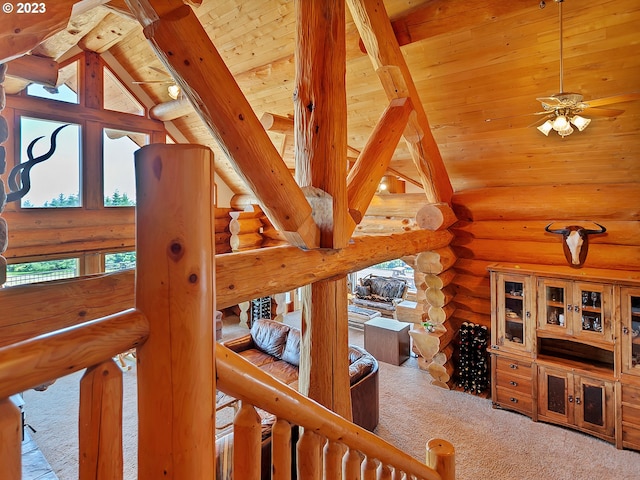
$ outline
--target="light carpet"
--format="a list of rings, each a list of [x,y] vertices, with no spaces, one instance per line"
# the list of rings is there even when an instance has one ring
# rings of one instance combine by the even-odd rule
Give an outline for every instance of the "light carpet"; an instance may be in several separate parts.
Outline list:
[[[442,438],[452,443],[456,450],[456,478],[466,480],[489,478],[493,480],[572,480],[576,479],[621,480],[640,480],[640,453],[626,450],[618,450],[611,444],[566,428],[532,421],[527,417],[515,413],[492,408],[490,400],[455,391],[448,391],[431,385],[428,374],[415,367],[415,359],[411,359],[400,367],[380,362],[380,423],[375,433],[422,462],[425,458],[425,444],[432,437]],[[32,435],[60,480],[74,480],[78,478],[77,453],[79,372],[58,380],[44,392],[25,391],[26,421],[37,430]],[[135,368],[124,373],[124,438],[125,480],[135,480],[137,451],[136,436],[136,393]],[[350,342],[362,345],[362,332],[350,330]]]

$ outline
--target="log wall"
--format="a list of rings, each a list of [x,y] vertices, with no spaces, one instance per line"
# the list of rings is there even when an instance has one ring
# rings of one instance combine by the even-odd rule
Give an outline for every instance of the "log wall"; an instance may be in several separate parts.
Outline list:
[[[452,246],[458,258],[455,267],[457,274],[453,281],[457,294],[455,298],[456,310],[452,319],[458,326],[465,321],[490,326],[490,292],[487,266],[495,262],[512,263],[528,263],[557,266],[567,266],[560,236],[544,232],[545,226],[555,221],[554,229],[574,224],[596,229],[590,222],[597,222],[608,228],[605,234],[589,236],[589,250],[584,267],[639,271],[640,264],[640,185],[635,183],[595,185],[555,185],[524,187],[504,187],[470,190],[456,193],[452,200],[452,207],[459,220],[451,229],[455,236]]]

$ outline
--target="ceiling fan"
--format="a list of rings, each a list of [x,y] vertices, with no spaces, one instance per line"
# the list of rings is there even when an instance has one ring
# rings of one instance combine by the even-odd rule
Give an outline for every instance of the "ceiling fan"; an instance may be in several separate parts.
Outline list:
[[[164,80],[159,80],[137,81],[131,82],[134,84],[163,84],[168,85],[167,90],[169,96],[173,99],[178,99],[181,95],[181,89],[173,79],[169,76],[162,70],[153,66],[147,67],[167,78]]]
[[[547,97],[540,97],[536,99],[541,103],[543,110],[529,115],[544,115],[543,120],[537,119],[531,126],[541,123],[536,128],[546,136],[554,129],[562,138],[574,133],[574,127],[582,132],[592,120],[579,115],[583,113],[590,116],[598,116],[613,117],[622,114],[625,110],[598,108],[606,105],[626,102],[640,98],[640,92],[636,92],[585,101],[582,94],[564,91],[563,78],[563,39],[562,6],[563,0],[553,0],[558,4],[559,14],[560,59],[559,82],[560,92]],[[541,0],[539,8],[544,8],[545,1]]]

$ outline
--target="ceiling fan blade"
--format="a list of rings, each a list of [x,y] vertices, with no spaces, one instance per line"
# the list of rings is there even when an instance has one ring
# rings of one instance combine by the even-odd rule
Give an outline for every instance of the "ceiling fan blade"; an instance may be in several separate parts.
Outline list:
[[[133,81],[132,84],[173,84],[173,81],[169,80],[153,80],[149,81]]]
[[[554,116],[554,113],[545,112],[541,112],[547,114],[547,116],[546,116],[541,119],[540,118],[535,121],[527,126],[527,128],[529,128],[535,125],[540,124]]]
[[[604,105],[620,103],[635,100],[640,99],[640,92],[633,92],[624,94],[607,97],[591,100],[584,102],[590,107],[596,107]]]
[[[166,77],[170,77],[169,76],[166,72],[161,69],[154,66],[149,66],[149,69],[153,70],[158,73]]]
[[[535,99],[540,102],[544,105],[547,105],[552,108],[559,107],[564,105],[564,102],[560,98],[553,96],[549,97],[540,97]]]
[[[597,116],[614,117],[622,114],[625,110],[614,109],[592,108],[585,108],[581,113],[581,115],[590,116]]]
[[[503,117],[499,117],[489,118],[485,119],[485,122],[499,121],[504,120],[515,118],[525,117],[537,115],[547,115],[551,113],[548,111],[539,111],[541,112],[527,113],[523,114],[511,115]]]

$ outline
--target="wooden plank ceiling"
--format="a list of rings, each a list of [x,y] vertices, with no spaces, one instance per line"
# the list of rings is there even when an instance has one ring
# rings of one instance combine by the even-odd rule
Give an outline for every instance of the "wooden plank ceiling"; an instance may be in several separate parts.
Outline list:
[[[455,191],[492,186],[542,185],[637,182],[640,177],[640,99],[611,106],[625,111],[615,118],[595,117],[586,130],[563,139],[553,132],[546,138],[531,125],[538,117],[526,115],[542,110],[536,97],[548,96],[559,91],[559,38],[558,5],[551,0],[542,9],[536,0],[491,0],[475,3],[440,0],[385,0],[385,4],[411,72]],[[285,116],[293,114],[294,62],[294,2],[289,0],[206,0],[194,10],[257,115],[271,113]],[[636,0],[606,0],[598,2],[564,1],[564,90],[581,93],[587,100],[640,91],[640,3]],[[139,25],[121,12],[127,10],[123,1],[114,1],[73,18],[68,28],[45,41],[32,53],[60,60],[71,54],[75,45],[107,55],[121,66],[125,82],[165,79],[162,65],[146,41]],[[361,51],[358,34],[347,10],[347,69],[348,145],[360,151],[389,102],[367,55]],[[211,146],[216,155],[216,172],[237,193],[250,193],[214,141],[208,129],[194,112],[172,121],[187,141]],[[390,167],[416,183],[420,179],[404,143],[399,144]],[[291,170],[294,166],[292,146],[281,133],[268,133]],[[141,86],[154,103],[170,101],[165,84],[147,84]]]

